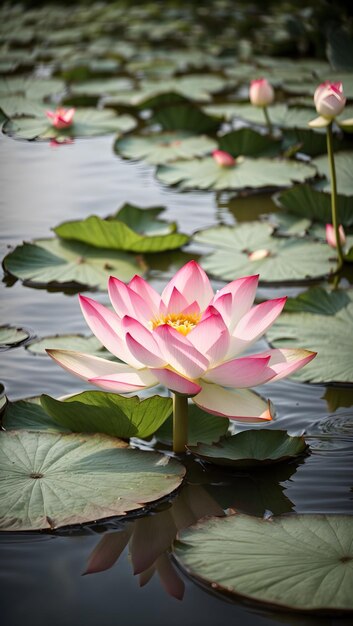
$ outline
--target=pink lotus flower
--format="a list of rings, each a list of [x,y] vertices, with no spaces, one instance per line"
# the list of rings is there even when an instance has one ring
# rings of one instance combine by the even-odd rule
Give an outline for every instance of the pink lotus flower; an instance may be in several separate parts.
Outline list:
[[[250,84],[249,94],[250,102],[255,106],[261,107],[265,107],[271,104],[274,100],[274,91],[270,83],[265,78],[261,78],[256,80],[252,80]]]
[[[218,164],[219,165],[223,167],[229,167],[234,166],[236,162],[232,155],[225,151],[219,149],[212,151],[212,155],[214,159]]]
[[[110,277],[108,289],[114,311],[88,297],[79,296],[83,314],[92,332],[109,351],[124,363],[119,363],[79,352],[62,350],[48,350],[49,355],[66,370],[110,392],[127,393],[162,384],[177,395],[190,396],[196,405],[211,413],[238,420],[262,421],[272,419],[268,403],[247,388],[283,378],[296,371],[314,358],[315,353],[300,349],[272,349],[250,356],[239,356],[263,335],[282,311],[286,298],[273,299],[253,306],[259,276],[251,276],[235,280],[214,294],[208,277],[196,261],[190,261],[178,271],[160,295],[142,277],[136,276],[127,285],[115,277]]]
[[[332,119],[340,114],[343,110],[346,103],[346,99],[343,94],[343,87],[341,82],[334,82],[326,81],[317,87],[314,94],[314,101],[318,114],[327,119]]]
[[[334,228],[332,224],[326,224],[326,240],[329,246],[333,248],[337,248],[337,244],[335,232]],[[342,225],[339,225],[339,237],[341,246],[344,247],[344,246],[346,242],[346,238],[344,229]]]
[[[62,129],[70,127],[72,125],[75,112],[75,108],[66,109],[64,108],[58,108],[54,111],[46,111],[46,115],[50,120],[53,126],[58,129]]]

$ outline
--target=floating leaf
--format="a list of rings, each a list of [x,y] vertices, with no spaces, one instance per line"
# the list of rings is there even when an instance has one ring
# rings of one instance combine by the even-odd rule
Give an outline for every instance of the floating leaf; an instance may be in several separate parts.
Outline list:
[[[158,234],[158,229],[166,231],[166,223],[155,219],[160,212],[160,208],[154,209],[141,209],[133,207],[133,214],[129,217],[129,207],[125,207],[123,213],[119,212],[114,216],[104,219],[97,216],[91,216],[83,220],[64,222],[53,230],[62,239],[81,242],[100,249],[121,250],[139,253],[155,253],[179,248],[189,241],[189,237],[181,233],[171,232],[176,226],[167,227],[170,233]],[[148,231],[145,235],[142,230],[143,226]],[[125,219],[129,220],[130,225],[126,224]],[[130,227],[136,227],[136,231]],[[157,231],[154,235],[153,230]]]
[[[0,528],[7,531],[51,529],[73,524],[80,524],[112,516],[123,515],[127,512],[142,508],[144,504],[166,496],[180,485],[185,471],[182,465],[172,459],[160,455],[123,448],[127,445],[115,438],[96,435],[57,434],[14,431],[8,433],[0,433],[1,503]]]
[[[241,128],[241,129],[233,131],[224,135],[219,138],[219,148],[229,153],[236,158],[238,155],[251,156],[272,156],[280,153],[281,145],[279,141],[268,136],[261,134],[250,128]]]
[[[336,261],[331,249],[325,244],[318,242],[291,237],[285,238],[271,236],[271,228],[266,224],[258,222],[245,222],[233,227],[224,226],[207,229],[196,234],[194,238],[196,242],[211,246],[216,250],[202,259],[201,264],[206,271],[224,280],[232,280],[241,276],[260,273],[260,281],[267,282],[283,282],[302,281],[327,275],[335,269]]]
[[[279,606],[286,609],[322,612],[339,611],[351,611],[353,607],[352,589],[353,575],[352,569],[353,551],[352,545],[353,521],[352,516],[334,515],[297,515],[259,519],[244,515],[235,515],[230,517],[208,519],[181,532],[174,553],[180,565],[190,574],[215,589],[257,602]]]
[[[127,398],[118,394],[95,391],[87,391],[69,397],[62,401],[50,397],[46,395],[41,395],[41,404],[44,409],[55,422],[73,432],[98,432],[124,439],[132,437],[147,438],[157,431],[169,416],[172,410],[172,402],[170,398],[155,396],[140,400],[137,396]]]
[[[70,90],[71,95],[76,96],[91,96],[99,98],[104,95],[114,94],[118,94],[121,92],[128,92],[133,88],[133,84],[131,80],[127,78],[115,78],[109,79],[105,78],[101,80],[92,80],[71,85]]]
[[[29,332],[22,328],[14,327],[10,325],[4,325],[0,327],[0,351],[5,350],[16,347],[23,344],[30,336]]]
[[[76,109],[73,124],[66,129],[58,129],[51,125],[44,113],[41,118],[22,118],[8,121],[4,125],[3,129],[6,134],[20,138],[27,139],[51,139],[70,138],[101,135],[112,133],[122,133],[132,130],[136,125],[134,118],[129,115],[123,115],[117,116],[115,112],[109,109],[99,110],[91,108],[84,109]]]
[[[296,379],[315,383],[332,382],[353,383],[353,367],[351,338],[353,334],[353,295],[351,291],[335,291],[329,292],[317,287],[288,301],[287,310],[292,311],[283,313],[266,334],[273,347],[294,348],[304,347],[317,352],[316,358],[303,369],[294,374]]]
[[[308,185],[297,185],[289,189],[285,190],[275,195],[274,200],[277,205],[296,215],[308,218],[324,224],[332,222],[331,198],[330,194],[316,190]],[[337,205],[339,218],[339,222],[345,226],[353,226],[353,196],[337,195]]]
[[[211,133],[217,131],[220,124],[218,120],[211,116],[207,115],[200,109],[188,102],[188,103],[175,104],[172,106],[165,106],[154,112],[151,120],[151,124],[159,124],[164,131],[187,131],[193,134],[198,133]]]
[[[95,336],[87,336],[80,334],[65,334],[61,335],[56,335],[48,336],[32,341],[26,346],[26,350],[35,355],[46,356],[46,349],[60,349],[73,350],[90,354],[104,358],[110,358],[114,359],[113,355],[105,349]]]
[[[277,104],[269,107],[268,110],[271,121],[274,125],[283,128],[301,128],[306,129],[309,121],[312,120],[315,114],[313,108],[297,107],[289,107],[284,104]],[[217,115],[229,120],[240,118],[252,123],[266,126],[267,124],[264,113],[261,107],[256,107],[249,104],[228,103],[222,104],[211,105],[204,108],[205,112],[211,115]]]
[[[108,278],[112,274],[124,281],[129,281],[136,273],[141,274],[143,270],[134,257],[122,252],[100,250],[91,246],[73,242],[68,242],[57,239],[41,239],[31,243],[26,243],[17,247],[4,258],[3,263],[5,270],[31,285],[43,286],[47,285],[58,286],[84,286],[105,290]]]
[[[225,418],[209,414],[204,411],[193,404],[189,404],[188,429],[188,441],[189,445],[196,445],[200,442],[210,444],[219,440],[227,432],[229,425],[229,420]],[[157,440],[171,446],[173,439],[173,420],[171,416],[164,423],[155,434]]]
[[[335,155],[335,163],[337,182],[337,190],[339,194],[347,196],[353,195],[353,180],[352,176],[353,164],[353,152],[340,152]],[[319,174],[326,176],[328,180],[320,185],[320,189],[327,192],[331,191],[329,165],[327,155],[323,155],[313,160],[313,162],[317,168]]]
[[[176,161],[170,164],[159,166],[157,170],[157,178],[163,183],[169,185],[179,184],[182,189],[194,189],[233,190],[287,186],[295,182],[302,182],[314,176],[316,172],[312,166],[299,162],[261,158],[239,157],[233,167],[221,167],[211,156],[201,159],[195,159],[187,161]]]
[[[194,136],[184,131],[180,131],[172,133],[161,133],[152,135],[138,136],[128,136],[117,141],[115,145],[116,151],[126,158],[135,159],[144,159],[147,163],[154,164],[161,164],[178,159],[188,159],[209,153],[217,147],[217,143],[205,136]]]
[[[35,79],[32,77],[12,77],[8,78],[0,78],[0,107],[8,117],[24,115],[40,115],[44,112],[44,108],[50,108],[43,103],[44,99],[50,96],[56,96],[65,90],[65,83],[57,79]]]
[[[69,429],[62,426],[51,418],[45,411],[40,404],[40,398],[34,398],[26,400],[19,400],[12,402],[8,402],[5,412],[2,416],[1,423],[3,427],[6,431],[13,430],[40,431],[51,432],[55,433],[60,432],[71,432]]]
[[[288,435],[285,431],[277,430],[254,429],[244,431],[230,437],[223,437],[218,443],[211,445],[203,443],[196,446],[187,445],[190,452],[203,460],[220,465],[233,466],[242,468],[255,467],[261,465],[268,465],[290,459],[302,454],[306,450],[307,446],[303,437],[293,437]]]

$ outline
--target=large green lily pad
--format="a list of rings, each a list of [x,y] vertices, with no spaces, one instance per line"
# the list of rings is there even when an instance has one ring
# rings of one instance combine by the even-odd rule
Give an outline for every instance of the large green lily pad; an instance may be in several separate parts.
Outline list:
[[[330,194],[314,189],[308,185],[297,185],[275,195],[274,200],[277,205],[295,215],[326,224],[332,222],[331,202],[331,198]],[[339,222],[345,226],[353,226],[353,196],[337,195],[337,203]]]
[[[211,156],[201,159],[195,159],[187,161],[176,161],[170,164],[157,167],[157,178],[166,185],[174,185],[179,184],[181,189],[192,189],[235,190],[274,187],[283,187],[288,186],[295,182],[302,182],[315,176],[316,172],[314,167],[300,162],[262,158],[239,157],[233,167],[221,167]]]
[[[266,135],[261,134],[250,128],[241,128],[241,129],[233,131],[224,135],[219,138],[219,148],[229,153],[235,157],[239,155],[250,156],[271,156],[278,155],[281,149],[281,142]]]
[[[342,195],[349,196],[353,196],[353,179],[352,175],[353,167],[353,152],[343,151],[335,155],[335,163],[337,182],[337,192]],[[331,189],[329,167],[327,155],[323,155],[313,160],[313,162],[317,168],[319,174],[326,176],[327,180],[320,185],[320,188],[324,191],[329,192]]]
[[[154,164],[160,164],[179,159],[188,159],[209,153],[218,146],[216,142],[203,135],[199,136],[188,133],[184,131],[176,131],[178,132],[160,133],[152,135],[131,136],[127,136],[117,141],[115,145],[115,150],[125,158],[134,159],[144,159],[147,163]]]
[[[10,120],[4,124],[3,131],[7,134],[16,137],[26,139],[53,139],[83,137],[87,137],[115,133],[120,134],[132,130],[136,125],[135,119],[129,115],[118,115],[111,109],[98,110],[91,108],[85,109],[78,109],[75,111],[74,120],[71,126],[66,129],[58,129],[51,125],[44,113],[42,117],[30,118],[24,118]]]
[[[186,131],[192,134],[212,133],[217,131],[220,125],[219,120],[211,116],[206,114],[195,105],[189,102],[184,102],[170,106],[164,106],[156,110],[150,120],[151,124],[158,124],[165,131]]]
[[[268,107],[268,111],[272,124],[284,128],[302,128],[306,129],[309,121],[315,117],[315,113],[314,109],[302,107],[289,107],[284,104],[277,104]],[[229,120],[240,118],[252,123],[266,126],[266,120],[262,108],[253,106],[249,104],[227,103],[229,104],[217,104],[208,106],[203,109],[210,115],[217,115]]]
[[[217,590],[253,601],[277,606],[286,609],[314,612],[353,611],[352,587],[353,583],[353,548],[352,543],[353,517],[340,515],[297,515],[259,519],[244,515],[235,515],[230,517],[208,519],[181,532],[174,549],[174,553],[180,565],[191,575]]]
[[[245,222],[233,227],[224,226],[207,229],[196,234],[193,240],[214,248],[213,252],[201,260],[201,264],[206,271],[224,280],[232,280],[241,276],[260,273],[260,281],[272,283],[279,282],[300,282],[327,275],[335,269],[336,263],[335,256],[327,245],[319,242],[293,237],[282,238],[273,236],[271,226],[258,222]],[[253,256],[257,252],[258,258]]]
[[[52,434],[48,433],[14,431],[0,434],[0,461],[1,477],[0,492],[1,498],[0,529],[8,531],[52,529],[73,524],[80,524],[103,518],[119,515],[141,508],[147,503],[165,496],[179,486],[185,473],[183,466],[174,460],[160,455],[125,448],[126,444],[117,439],[99,435]]]
[[[4,258],[3,263],[5,270],[30,285],[37,286],[85,286],[102,290],[106,289],[108,277],[112,274],[127,282],[136,274],[142,274],[144,269],[133,256],[123,252],[101,250],[87,245],[75,242],[69,242],[54,238],[37,240],[33,243],[25,243],[17,247]]]
[[[115,357],[105,349],[95,336],[87,336],[80,334],[64,334],[60,335],[52,335],[43,337],[32,341],[26,345],[26,350],[32,354],[42,356],[47,356],[46,350],[49,349],[73,350],[90,354],[104,358],[115,360]]]
[[[353,362],[352,358],[353,342],[353,292],[340,290],[329,292],[321,288],[316,287],[288,301],[285,311],[267,333],[268,339],[273,346],[285,348],[304,348],[318,352],[316,358],[303,369],[295,373],[294,377],[298,380],[316,383],[330,382],[353,383]]]
[[[157,431],[169,416],[172,410],[172,402],[170,398],[158,396],[153,396],[142,400],[135,396],[127,398],[118,394],[95,391],[87,391],[69,397],[62,401],[53,398],[47,395],[41,395],[41,404],[45,411],[56,423],[74,432],[98,432],[124,439],[132,437],[147,438]]]
[[[30,336],[29,332],[22,328],[14,327],[10,325],[2,325],[0,328],[0,351],[5,350],[16,347],[23,344]]]
[[[38,431],[51,432],[55,433],[60,432],[64,432],[68,433],[72,431],[56,422],[50,417],[42,407],[40,403],[40,398],[37,397],[24,400],[8,401],[5,410],[2,415],[1,420],[1,424],[6,431],[13,430]]]
[[[50,105],[44,105],[44,99],[64,92],[65,86],[64,82],[58,79],[37,79],[25,77],[11,77],[7,78],[0,78],[0,107],[7,117],[27,115],[39,115],[44,114],[45,108],[50,108]]]
[[[155,253],[179,248],[190,241],[188,236],[177,232],[171,232],[177,228],[175,224],[168,224],[160,220],[156,219],[162,208],[141,209],[131,206],[131,217],[127,206],[120,211],[114,216],[103,219],[94,215],[82,220],[65,222],[54,229],[55,233],[64,240],[78,241],[100,249],[121,250],[138,253]]]
[[[220,465],[231,466],[246,468],[272,464],[293,458],[304,453],[307,447],[306,443],[303,437],[293,437],[288,435],[285,431],[277,430],[254,429],[244,431],[229,437],[223,437],[218,443],[211,445],[202,443],[197,446],[188,445],[189,451],[196,456],[206,461]]]
[[[225,418],[209,414],[193,404],[189,404],[188,417],[188,441],[189,445],[196,445],[200,442],[210,444],[219,440],[227,432],[229,425],[229,420]],[[157,440],[171,446],[173,439],[173,419],[171,415],[162,425],[155,434]]]
[[[101,80],[92,80],[70,85],[70,92],[72,96],[91,96],[99,98],[104,95],[114,94],[118,94],[121,92],[128,92],[133,88],[133,84],[131,80],[127,78],[113,78],[109,79],[105,78]]]

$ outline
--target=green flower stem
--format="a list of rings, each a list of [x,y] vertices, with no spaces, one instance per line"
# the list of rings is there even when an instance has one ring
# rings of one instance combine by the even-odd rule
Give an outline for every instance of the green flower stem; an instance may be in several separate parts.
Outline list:
[[[176,453],[183,453],[188,442],[188,397],[175,393],[173,396],[173,451]]]
[[[327,150],[330,170],[331,186],[331,198],[332,218],[332,222],[335,234],[338,258],[338,270],[342,268],[344,261],[344,257],[339,234],[339,224],[337,212],[337,185],[335,168],[333,146],[332,127],[332,123],[331,121],[327,128]]]
[[[268,111],[267,107],[265,105],[263,108],[264,114],[268,128],[269,134],[272,135],[273,129],[272,125]]]

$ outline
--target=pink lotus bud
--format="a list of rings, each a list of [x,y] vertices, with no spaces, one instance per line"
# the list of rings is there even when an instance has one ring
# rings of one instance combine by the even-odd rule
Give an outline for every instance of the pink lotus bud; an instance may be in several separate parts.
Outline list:
[[[329,246],[333,248],[337,247],[335,232],[334,228],[332,224],[326,224],[326,240]],[[342,225],[339,225],[339,237],[340,243],[342,247],[344,246],[346,242],[346,238],[344,230]]]
[[[223,167],[230,167],[235,165],[236,163],[235,159],[228,152],[221,150],[217,149],[212,152],[212,155],[217,164]]]
[[[262,107],[270,105],[274,100],[274,91],[270,83],[264,78],[260,78],[262,79],[252,80],[250,84],[249,96],[251,103],[255,106]]]
[[[54,111],[46,111],[46,115],[50,120],[53,126],[58,129],[62,129],[70,127],[72,124],[75,111],[75,108],[66,109],[64,108],[58,108]]]
[[[328,81],[319,85],[316,89],[314,95],[314,102],[318,113],[325,118],[332,119],[342,112],[346,103],[346,99],[343,94],[343,87],[341,82],[332,83]]]

